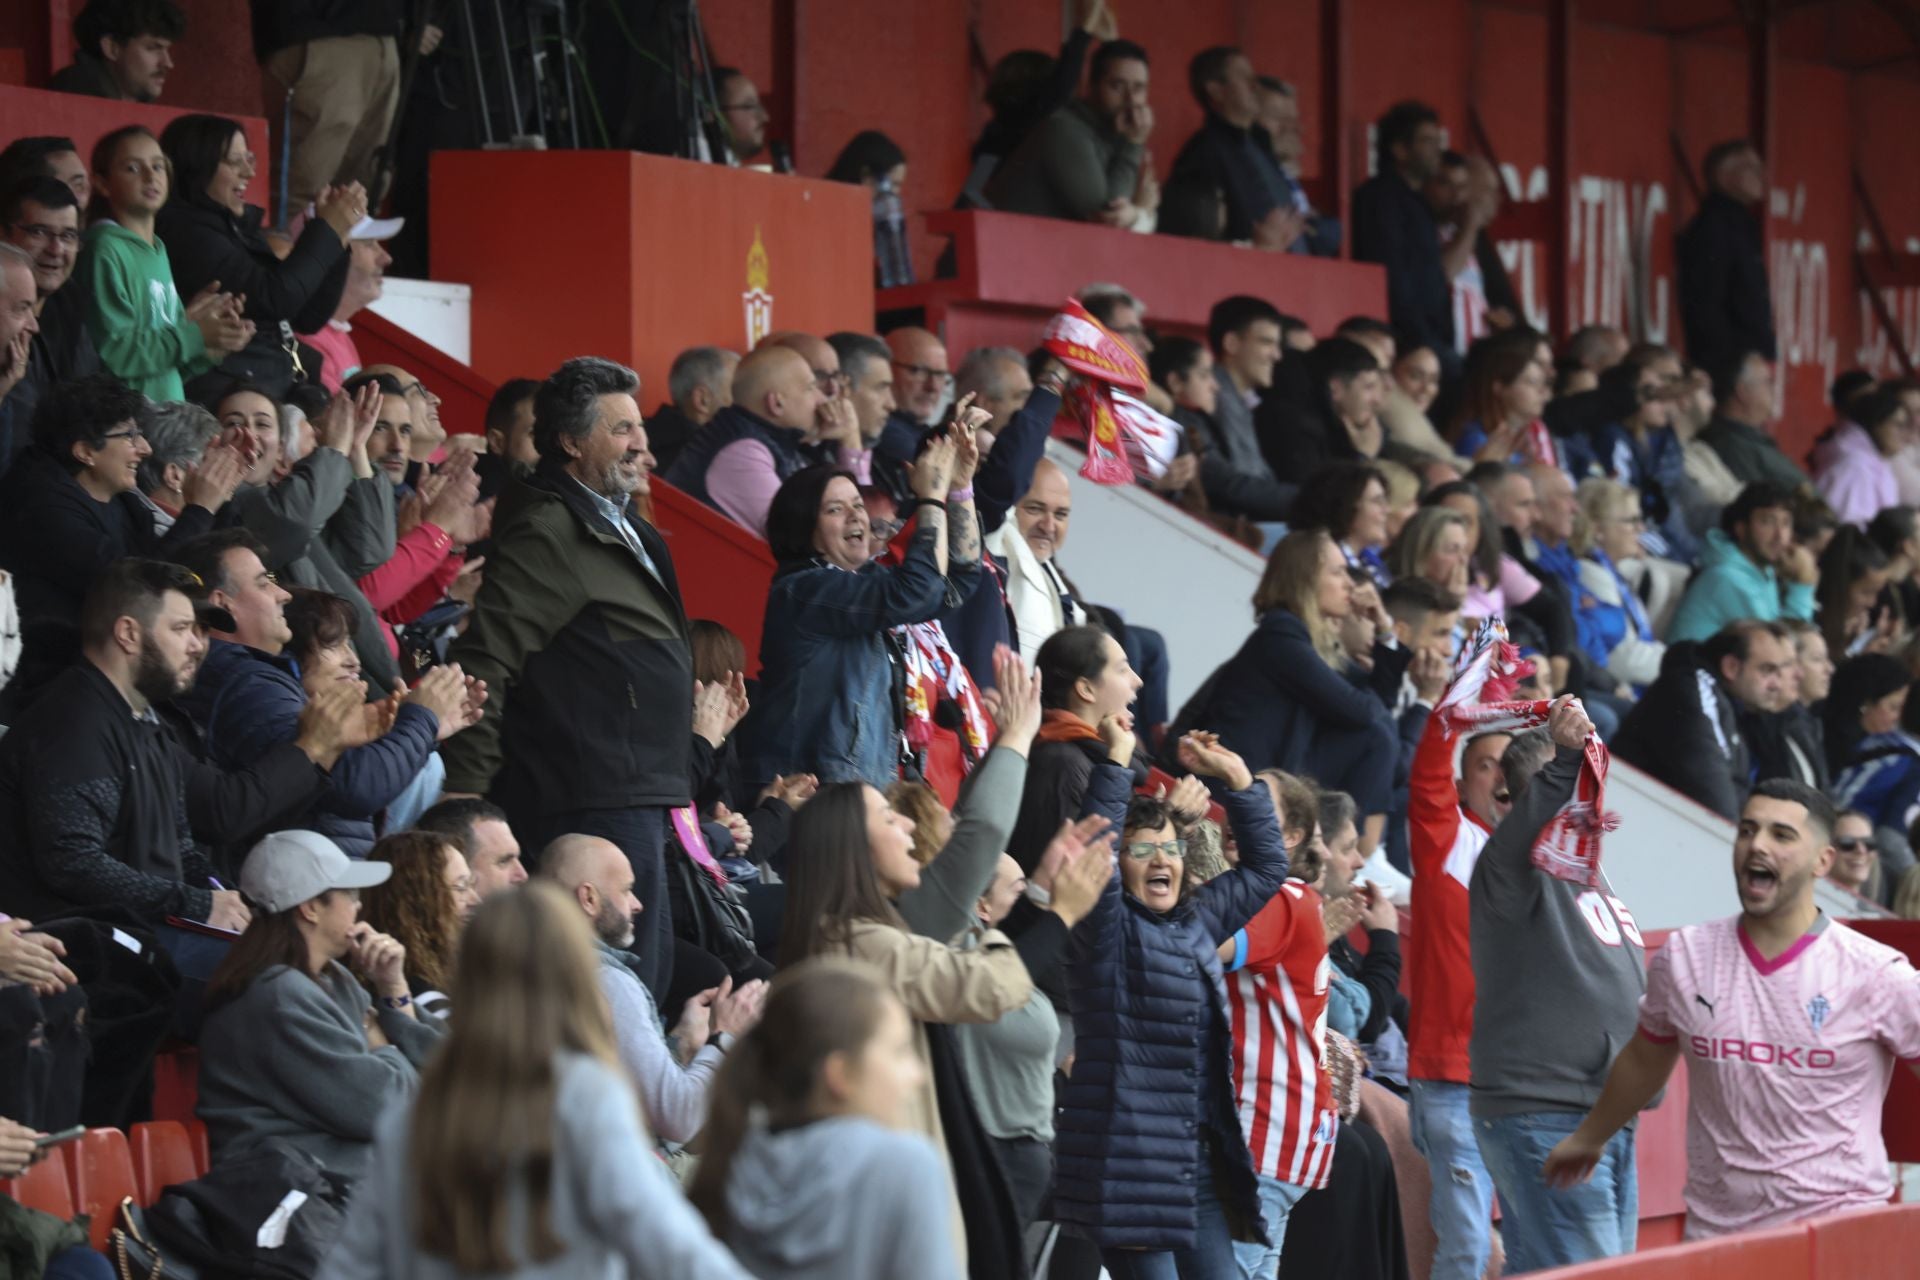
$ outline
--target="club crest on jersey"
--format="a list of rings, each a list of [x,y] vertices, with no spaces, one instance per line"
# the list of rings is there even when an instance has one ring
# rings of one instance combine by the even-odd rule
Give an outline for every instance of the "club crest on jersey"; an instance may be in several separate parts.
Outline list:
[[[1822,1028],[1831,1010],[1830,1003],[1824,995],[1818,995],[1807,1004],[1807,1012],[1814,1030],[1817,1034]]]

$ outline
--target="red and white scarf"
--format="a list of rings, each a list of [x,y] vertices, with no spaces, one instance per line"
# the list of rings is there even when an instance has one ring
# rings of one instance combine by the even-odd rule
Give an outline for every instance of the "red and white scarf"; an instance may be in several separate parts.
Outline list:
[[[1505,701],[1532,667],[1509,641],[1501,618],[1489,618],[1470,647],[1462,653],[1453,680],[1435,712],[1452,733],[1474,735],[1492,732],[1519,732],[1547,724],[1553,703],[1549,700]],[[1599,883],[1602,833],[1618,827],[1618,817],[1604,810],[1604,788],[1609,759],[1608,750],[1595,733],[1589,733],[1583,746],[1583,760],[1574,795],[1548,823],[1535,842],[1531,857],[1533,867],[1557,878],[1592,888]]]
[[[935,729],[934,706],[942,689],[962,715],[958,732],[963,770],[968,773],[986,752],[991,735],[989,720],[973,679],[954,651],[938,620],[904,625],[896,628],[905,658],[905,738],[910,749],[917,753],[926,750]]]
[[[1063,398],[1062,413],[1084,427],[1087,459],[1079,474],[1104,485],[1131,485],[1137,473],[1155,479],[1164,475],[1178,449],[1182,428],[1138,399],[1148,383],[1147,369],[1133,349],[1111,332],[1077,301],[1070,298],[1043,330],[1043,346],[1077,376]]]

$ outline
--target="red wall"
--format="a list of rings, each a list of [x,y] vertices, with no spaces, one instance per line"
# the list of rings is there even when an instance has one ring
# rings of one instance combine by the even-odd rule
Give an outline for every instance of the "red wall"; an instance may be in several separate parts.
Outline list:
[[[1627,322],[1638,335],[1677,337],[1672,240],[1693,209],[1689,183],[1673,157],[1668,133],[1677,133],[1693,164],[1709,142],[1746,130],[1748,61],[1727,0],[1579,0],[1573,66],[1572,313]],[[1779,207],[1770,220],[1790,441],[1808,439],[1824,419],[1823,389],[1833,370],[1863,362],[1890,371],[1894,364],[1854,285],[1852,169],[1857,160],[1898,248],[1920,235],[1920,169],[1906,160],[1912,121],[1920,117],[1920,79],[1838,71],[1833,65],[1876,61],[1906,47],[1905,38],[1874,5],[1798,6],[1780,20],[1772,181]],[[909,207],[944,208],[966,174],[968,148],[982,121],[983,66],[1015,48],[1057,48],[1061,5],[1023,0],[709,0],[701,6],[717,58],[745,68],[774,107],[791,106],[771,127],[793,140],[800,170],[818,175],[858,128],[884,127],[910,155]],[[1519,194],[1544,195],[1546,26],[1543,0],[1345,0],[1349,26],[1348,115],[1340,142],[1356,179],[1368,171],[1366,122],[1397,97],[1420,96],[1437,107],[1456,144],[1468,145],[1467,105],[1476,106]],[[1123,35],[1145,44],[1154,56],[1155,160],[1162,174],[1199,117],[1183,81],[1187,58],[1210,43],[1239,42],[1261,68],[1298,84],[1308,138],[1307,177],[1319,174],[1322,0],[1111,0]],[[167,102],[229,112],[258,111],[258,86],[242,0],[182,0],[191,22]],[[0,50],[20,47],[30,76],[46,67],[48,13],[67,8],[63,0],[25,0],[0,7]],[[1536,316],[1547,304],[1543,245],[1515,243],[1506,250]],[[1902,288],[1890,298],[1909,335],[1920,335],[1920,288]],[[924,234],[916,240],[916,262],[927,272],[941,242]],[[790,16],[791,50],[783,49],[778,24]],[[1690,29],[1685,40],[1654,33]]]

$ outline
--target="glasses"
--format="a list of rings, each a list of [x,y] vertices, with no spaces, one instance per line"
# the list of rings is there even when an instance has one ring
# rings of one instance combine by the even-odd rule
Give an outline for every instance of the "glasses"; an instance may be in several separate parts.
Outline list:
[[[915,378],[924,378],[938,386],[944,386],[952,381],[953,375],[950,371],[930,368],[922,365],[904,363],[895,361],[893,366],[903,373]]]
[[[239,156],[229,154],[222,157],[222,164],[238,169],[251,171],[256,168],[257,160],[255,153],[248,151]]]
[[[821,390],[829,395],[836,394],[838,390],[849,386],[851,381],[848,375],[841,371],[833,371],[818,369],[812,369],[814,380]]]
[[[1613,517],[1613,523],[1630,528],[1645,528],[1647,521],[1643,515],[1636,514],[1634,515]]]
[[[1142,862],[1149,861],[1159,853],[1173,859],[1184,860],[1185,850],[1185,842],[1182,838],[1164,842],[1132,842],[1123,846],[1124,853],[1131,859]]]
[[[102,437],[103,441],[108,442],[119,440],[140,440],[145,438],[144,432],[137,427],[107,433]]]
[[[870,530],[875,539],[882,543],[889,543],[905,526],[905,522],[897,519],[879,518],[871,518],[870,523]]]
[[[1844,837],[1835,839],[1835,848],[1843,852],[1877,852],[1877,846],[1873,839],[1864,837]]]
[[[12,227],[30,241],[38,243],[54,242],[64,247],[72,248],[78,245],[81,233],[76,229],[50,227],[43,224],[16,224]]]

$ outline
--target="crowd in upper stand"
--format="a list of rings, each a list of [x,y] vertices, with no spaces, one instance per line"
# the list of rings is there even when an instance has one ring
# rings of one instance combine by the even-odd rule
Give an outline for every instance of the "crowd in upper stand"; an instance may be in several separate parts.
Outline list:
[[[996,68],[963,204],[1386,266],[1388,310],[1315,333],[1280,298],[1223,298],[1201,335],[1163,326],[1123,282],[1089,282],[1081,304],[1151,372],[1144,400],[1178,426],[1177,454],[1138,483],[1261,554],[1251,600],[1172,600],[1246,640],[1181,706],[1150,610],[1087,598],[1072,576],[1071,455],[1048,446],[1077,373],[1047,348],[954,351],[929,330],[774,334],[751,351],[691,346],[648,413],[632,370],[587,356],[501,385],[479,436],[449,436],[430,371],[363,363],[352,318],[379,299],[398,220],[367,199],[403,40],[430,54],[441,33],[405,27],[396,5],[255,3],[253,40],[269,83],[294,91],[275,121],[274,213],[248,204],[259,160],[235,121],[187,114],[155,134],[136,123],[80,154],[67,138],[16,138],[0,153],[0,1174],[73,1121],[143,1118],[157,1045],[196,1041],[212,1180],[289,1145],[358,1187],[325,1276],[597,1273],[618,1258],[632,1275],[1480,1278],[1633,1249],[1632,1116],[1607,1074],[1620,1047],[1665,1036],[1681,1017],[1625,903],[1577,889],[1529,862],[1540,833],[1573,797],[1590,742],[1741,826],[1743,929],[1811,912],[1810,865],[1869,913],[1920,918],[1920,386],[1852,370],[1834,381],[1831,419],[1807,457],[1789,456],[1755,206],[1764,173],[1748,143],[1705,159],[1709,195],[1679,244],[1685,352],[1590,325],[1558,344],[1528,324],[1486,230],[1499,206],[1491,168],[1446,150],[1436,114],[1416,101],[1377,123],[1377,170],[1354,194],[1349,226],[1313,208],[1299,180],[1298,103],[1239,49],[1193,57],[1190,91],[1206,113],[1162,182],[1146,153],[1150,53],[1083,4],[1059,57],[1010,54]],[[667,482],[765,540],[775,565],[757,654],[720,623],[689,617],[651,486]],[[66,91],[153,102],[187,32],[169,0],[92,0]],[[1531,724],[1470,732],[1438,710],[1497,620],[1527,660]],[[1885,1199],[1870,1150],[1809,1181],[1784,1169],[1773,1202],[1689,1206],[1715,1232]],[[732,160],[765,146],[767,112],[738,72],[717,77]],[[834,166],[896,199],[907,158],[883,134],[863,133]],[[1871,1042],[1913,1057],[1910,969]],[[98,1255],[66,1250],[46,1274],[93,1275]],[[1635,1085],[1654,1078],[1636,1047],[1619,1056]]]

